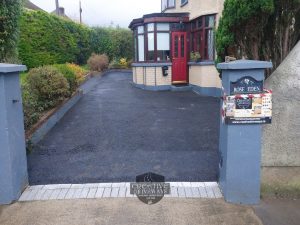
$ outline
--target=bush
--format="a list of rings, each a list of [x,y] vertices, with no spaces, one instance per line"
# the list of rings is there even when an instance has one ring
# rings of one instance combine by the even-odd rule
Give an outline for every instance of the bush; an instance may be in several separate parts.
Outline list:
[[[71,94],[72,93],[77,89],[78,85],[75,73],[65,64],[56,64],[52,66],[54,67],[67,79],[69,86]]]
[[[66,63],[68,64],[58,64],[52,65],[61,72],[67,80],[69,84],[71,93],[75,92],[76,90],[82,82],[83,82],[88,71],[75,64],[71,63]]]
[[[25,130],[27,130],[38,121],[41,116],[41,115],[44,110],[44,109],[41,103],[38,102],[38,98],[37,96],[32,94],[27,84],[28,83],[23,83],[22,86],[22,96],[23,106],[24,118],[24,122]]]
[[[129,60],[129,62],[126,58],[122,58],[120,59],[113,59],[110,64],[109,67],[109,68],[114,69],[127,69],[131,67],[132,61],[133,60]]]
[[[26,78],[26,85],[31,94],[36,97],[36,99],[38,106],[43,108],[43,110],[46,110],[57,105],[67,97],[70,95],[69,85],[67,79],[58,70],[51,66],[45,66],[37,68],[30,70]]]
[[[77,86],[78,86],[84,81],[85,77],[86,76],[88,72],[87,70],[83,68],[78,65],[71,63],[67,63],[66,65],[75,75]]]
[[[108,59],[107,55],[104,54],[100,55],[93,53],[89,59],[88,58],[87,64],[88,64],[90,69],[94,71],[98,71],[100,72],[108,68],[109,63],[109,59]]]

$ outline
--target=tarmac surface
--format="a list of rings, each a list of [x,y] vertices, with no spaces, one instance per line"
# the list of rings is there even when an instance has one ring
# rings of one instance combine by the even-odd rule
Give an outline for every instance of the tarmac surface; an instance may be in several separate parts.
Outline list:
[[[79,101],[45,137],[33,150],[28,156],[28,164],[30,185],[45,184],[70,183],[126,182],[134,181],[136,176],[148,172],[152,172],[164,175],[167,181],[194,182],[217,181],[218,161],[219,99],[217,98],[200,96],[192,92],[154,92],[137,89],[131,85],[132,73],[112,72],[97,80],[96,86]]]

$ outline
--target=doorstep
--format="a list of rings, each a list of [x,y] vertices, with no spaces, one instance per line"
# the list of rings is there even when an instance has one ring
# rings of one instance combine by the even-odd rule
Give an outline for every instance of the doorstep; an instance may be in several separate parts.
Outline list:
[[[171,86],[171,91],[175,92],[179,92],[192,91],[193,89],[193,87],[188,84],[184,84],[178,85],[174,84],[172,85]]]
[[[137,196],[130,194],[130,183],[91,183],[89,184],[67,184],[45,185],[30,186],[25,189],[18,202],[37,201],[55,200],[78,199],[88,199],[111,198],[131,198]],[[170,183],[171,189],[171,195],[165,195],[165,197],[180,198],[196,198],[215,199],[223,197],[217,182],[165,182]]]

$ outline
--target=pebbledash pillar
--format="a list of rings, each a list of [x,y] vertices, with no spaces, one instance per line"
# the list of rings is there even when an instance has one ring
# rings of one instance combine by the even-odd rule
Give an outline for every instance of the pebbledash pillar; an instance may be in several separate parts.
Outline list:
[[[9,204],[16,200],[20,197],[22,191],[28,184],[27,166],[26,155],[25,139],[24,124],[22,102],[20,83],[19,72],[27,69],[22,65],[2,64],[1,62],[0,67],[0,145],[0,204]]]
[[[260,181],[262,128],[263,124],[271,123],[272,115],[272,96],[271,91],[265,90],[263,86],[264,82],[265,68],[272,68],[272,62],[246,60],[238,60],[233,62],[217,64],[217,68],[222,71],[223,96],[221,104],[220,139],[219,145],[220,157],[220,164],[219,183],[225,199],[228,202],[242,204],[258,204],[260,200]]]

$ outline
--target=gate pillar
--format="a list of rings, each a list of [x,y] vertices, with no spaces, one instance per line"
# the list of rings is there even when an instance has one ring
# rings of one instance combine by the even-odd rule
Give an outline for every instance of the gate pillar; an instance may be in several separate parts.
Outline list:
[[[26,66],[20,65],[4,64],[0,63],[0,204],[9,204],[16,200],[20,197],[22,191],[28,184],[27,166],[26,155],[25,139],[24,124],[22,102],[20,83],[19,72],[26,70]]]
[[[222,99],[221,107],[220,136],[219,148],[220,154],[220,160],[219,183],[225,199],[228,202],[242,204],[255,204],[259,203],[260,197],[260,173],[261,151],[262,124],[271,123],[271,100],[265,106],[262,101],[267,100],[262,98],[266,94],[263,88],[265,69],[273,67],[271,62],[246,60],[239,60],[227,63],[221,63],[217,65],[218,69],[222,70],[222,82],[224,95]]]

